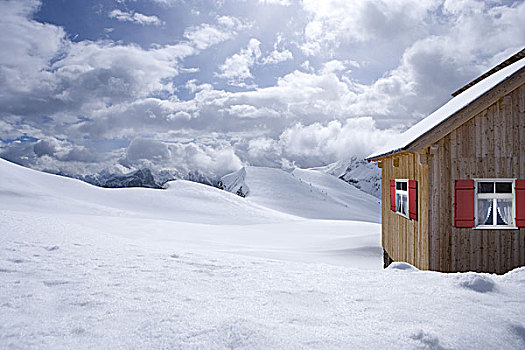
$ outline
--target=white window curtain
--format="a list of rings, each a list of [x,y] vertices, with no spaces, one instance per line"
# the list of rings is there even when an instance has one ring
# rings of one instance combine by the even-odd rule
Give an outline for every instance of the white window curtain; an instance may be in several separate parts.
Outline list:
[[[497,207],[498,213],[501,218],[504,222],[505,225],[510,225],[512,222],[512,200],[498,199],[497,202]]]
[[[489,221],[493,202],[492,199],[481,199],[479,200],[478,201],[478,216],[479,220],[478,224],[483,225],[492,225],[493,223]]]
[[[407,215],[408,211],[408,199],[406,195],[402,194],[396,194],[396,211],[405,215]]]

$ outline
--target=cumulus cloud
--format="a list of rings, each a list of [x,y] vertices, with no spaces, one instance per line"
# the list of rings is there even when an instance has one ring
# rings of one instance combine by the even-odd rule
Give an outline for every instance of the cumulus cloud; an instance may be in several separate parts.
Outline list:
[[[285,6],[290,6],[291,4],[291,0],[258,0],[259,3],[264,4],[278,5]]]
[[[164,22],[160,20],[157,16],[153,15],[148,16],[138,12],[131,11],[125,12],[127,11],[122,11],[118,9],[115,9],[108,13],[109,18],[112,18],[122,22],[129,22],[142,25],[150,25],[159,26],[163,24]]]
[[[127,167],[136,168],[148,167],[155,170],[168,169],[177,169],[178,173],[187,174],[196,172],[204,175],[209,178],[217,179],[226,174],[237,170],[242,166],[242,162],[235,153],[233,148],[227,143],[214,141],[210,144],[190,142],[186,143],[169,143],[157,140],[142,138],[140,137],[133,140],[127,148],[125,155],[119,162]]]
[[[160,162],[168,160],[171,156],[168,146],[164,143],[160,141],[150,139],[140,138],[135,138],[130,144],[127,149],[126,154],[126,159],[131,163],[144,160],[148,160],[154,162]]]
[[[305,10],[313,15],[313,19],[306,25],[304,33],[307,43],[328,44],[325,48],[340,42],[362,42],[374,39],[386,40],[393,39],[400,42],[407,37],[415,37],[423,35],[427,32],[424,19],[428,14],[439,6],[439,1],[419,1],[415,0],[397,1],[389,1],[385,0],[379,1],[370,0],[360,1],[348,1],[328,0],[324,1],[306,0],[302,2]]]
[[[345,70],[346,68],[345,64],[341,61],[339,60],[330,60],[332,61],[325,62],[321,71],[324,74],[328,74],[337,72]]]
[[[95,151],[86,147],[73,144],[66,140],[62,140],[52,137],[43,137],[42,139],[36,140],[18,140],[10,142],[0,149],[0,157],[4,158],[19,164],[32,167],[41,170],[53,172],[73,173],[74,174],[81,172],[81,168],[93,169],[92,164],[98,162],[103,158]]]
[[[211,46],[233,38],[239,31],[249,28],[251,24],[244,23],[240,20],[234,17],[228,16],[221,16],[217,18],[217,25],[212,25],[207,23],[196,26],[192,26],[186,29],[183,36],[188,39],[197,49],[202,50],[209,48]]]
[[[285,40],[282,33],[277,34],[277,39],[273,46],[273,51],[269,54],[261,59],[261,64],[265,65],[266,64],[276,64],[290,60],[294,58],[292,53],[289,49],[285,47]]]
[[[389,129],[383,130],[377,128],[373,119],[369,117],[348,119],[343,122],[337,121],[331,121],[325,124],[319,123],[315,123],[308,125],[297,124],[285,130],[280,137],[279,142],[286,158],[304,167],[310,167],[317,166],[343,159],[347,159],[353,156],[359,156],[363,157],[369,154],[375,149],[383,145],[394,137],[398,135],[398,133]]]
[[[525,2],[437,1],[301,1],[263,1],[268,4],[289,5],[272,14],[283,26],[261,26],[260,19],[270,9],[256,3],[239,6],[239,18],[226,15],[234,4],[229,2],[218,3],[211,12],[203,6],[198,16],[209,18],[206,22],[196,22],[197,10],[186,28],[180,27],[169,43],[143,45],[111,40],[72,40],[62,27],[34,20],[39,1],[0,1],[0,10],[4,17],[0,24],[0,89],[0,155],[32,167],[65,172],[87,172],[117,164],[134,169],[146,164],[159,169],[177,168],[184,172],[194,169],[215,174],[236,169],[244,164],[275,166],[294,163],[301,166],[315,166],[355,155],[366,155],[377,145],[431,112],[449,98],[449,93],[520,49],[525,41],[525,28],[520,24],[525,16]],[[184,1],[173,0],[165,10],[188,10]],[[171,23],[164,26],[133,27],[162,34]],[[121,12],[114,15],[133,17],[137,12]],[[256,15],[242,9],[257,8]]]
[[[262,59],[262,64],[276,64],[290,60],[293,60],[293,55],[291,51],[287,49],[280,51],[276,49],[275,49],[267,56]]]
[[[3,92],[0,96],[0,116],[12,125],[35,125],[56,135],[63,132],[57,129],[78,121],[78,116],[90,116],[101,108],[120,103],[124,103],[162,91],[173,92],[173,86],[168,79],[178,75],[181,61],[186,57],[195,53],[195,49],[186,43],[161,46],[146,50],[136,45],[123,45],[108,41],[90,41],[72,42],[67,39],[62,28],[34,21],[29,18],[37,8],[36,2],[2,2],[0,6],[5,17],[10,19],[1,23],[3,34],[0,39],[4,48],[0,53],[0,84]]]
[[[227,79],[231,85],[242,86],[246,86],[245,81],[246,79],[253,78],[250,68],[254,65],[256,61],[261,55],[260,45],[261,43],[258,39],[251,38],[246,48],[242,49],[237,53],[232,56],[227,58],[223,64],[219,66],[221,72],[216,76]]]

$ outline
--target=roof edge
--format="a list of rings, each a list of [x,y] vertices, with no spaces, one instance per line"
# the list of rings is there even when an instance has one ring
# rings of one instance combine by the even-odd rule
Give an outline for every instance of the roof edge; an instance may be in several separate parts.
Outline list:
[[[525,48],[524,48],[496,66],[491,69],[473,80],[459,89],[452,93],[451,95],[453,98],[474,85],[507,66],[512,64],[520,60],[525,57]]]
[[[421,134],[416,138],[407,144],[402,147],[394,149],[390,151],[376,155],[375,154],[371,156],[364,158],[369,162],[373,161],[377,161],[382,158],[396,154],[404,151],[408,151],[410,147],[417,143],[419,141],[426,136],[433,133],[439,127],[448,122],[452,118],[457,115],[464,112],[464,111],[482,98],[486,96],[492,91],[500,87],[511,79],[523,73],[525,66],[524,66],[508,76],[497,84],[464,106],[460,109],[451,114],[446,118],[425,132]],[[525,49],[521,51],[523,51],[525,56]],[[514,63],[518,61],[512,62]]]
[[[375,161],[379,161],[379,159],[396,154],[404,151],[406,149],[400,148],[399,148],[388,152],[370,157],[365,158],[366,161],[370,162]]]
[[[469,108],[481,99],[487,96],[493,91],[498,88],[507,83],[512,79],[520,75],[525,71],[525,67],[523,67],[518,70],[512,74],[508,76],[503,80],[499,83],[476,98],[459,110],[453,113],[436,125],[429,130],[425,132],[420,135],[415,139],[402,148],[402,150],[409,151],[410,148],[424,137],[429,135],[436,131],[436,129],[450,121],[453,117],[460,114],[465,112]],[[477,113],[470,118],[462,123],[458,127],[462,125],[477,115]],[[425,147],[422,144],[421,147]],[[512,92],[515,88],[511,90]]]

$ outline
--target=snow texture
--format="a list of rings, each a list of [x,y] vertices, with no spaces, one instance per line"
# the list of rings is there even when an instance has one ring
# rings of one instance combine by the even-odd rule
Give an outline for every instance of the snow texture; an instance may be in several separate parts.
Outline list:
[[[525,66],[525,58],[522,59],[494,73],[453,98],[448,102],[430,115],[413,126],[385,146],[367,157],[367,159],[374,158],[403,149],[423,135],[478,98],[488,91]]]
[[[151,189],[108,189],[95,187],[80,181],[37,172],[0,160],[0,349],[270,349],[338,348],[381,349],[519,349],[525,347],[525,268],[516,269],[502,276],[472,273],[448,274],[420,271],[407,264],[395,263],[391,269],[381,270],[380,225],[372,222],[311,219],[277,211],[259,204],[266,202],[283,209],[291,200],[264,199],[264,194],[272,195],[270,183],[282,190],[295,181],[287,193],[299,206],[309,193],[293,193],[315,185],[312,198],[328,192],[327,207],[319,206],[319,212],[328,212],[350,197],[330,194],[337,186],[318,172],[300,171],[285,175],[264,169],[255,170],[250,195],[245,198],[214,188],[185,181],[173,181],[167,190]],[[250,181],[251,171],[248,167],[246,180]],[[299,212],[310,213],[304,205]],[[341,186],[350,186],[332,177]]]
[[[374,197],[381,198],[381,170],[374,164],[372,164],[363,159],[355,157],[353,157],[345,161],[340,161],[321,167],[312,168],[310,169],[330,174],[352,185],[366,193],[373,195]]]
[[[224,189],[236,194],[240,189],[246,196],[247,201],[253,203],[282,212],[306,218],[344,220],[355,220],[373,222],[380,222],[380,202],[377,198],[365,193],[333,176],[319,171],[297,168],[289,173],[278,168],[252,167],[245,167],[236,172],[225,176],[221,179]]]

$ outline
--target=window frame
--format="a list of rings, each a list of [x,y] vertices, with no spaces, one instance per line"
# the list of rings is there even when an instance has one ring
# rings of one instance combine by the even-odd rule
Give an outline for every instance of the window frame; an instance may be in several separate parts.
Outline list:
[[[407,179],[395,179],[395,209],[396,207],[395,213],[410,220],[409,213],[410,208],[409,207],[409,190],[408,186],[409,184],[409,180]],[[406,203],[407,213],[405,214],[401,212],[398,211],[398,200],[397,202],[398,197],[397,195],[399,191],[400,194],[406,195],[407,200]],[[400,190],[397,189],[397,183],[406,183],[406,191]]]
[[[496,230],[515,229],[519,229],[516,225],[516,210],[515,187],[515,182],[516,178],[478,178],[474,179],[474,183],[475,187],[474,192],[474,210],[475,216],[474,229],[487,230]],[[495,208],[495,201],[498,199],[512,199],[512,220],[511,224],[507,225],[484,225],[478,224],[478,199],[492,199],[493,201],[492,207]],[[495,187],[495,182],[504,182],[511,183],[511,194],[505,193],[478,193],[478,182],[493,182]],[[493,222],[497,220],[497,215],[495,216],[493,212]]]

